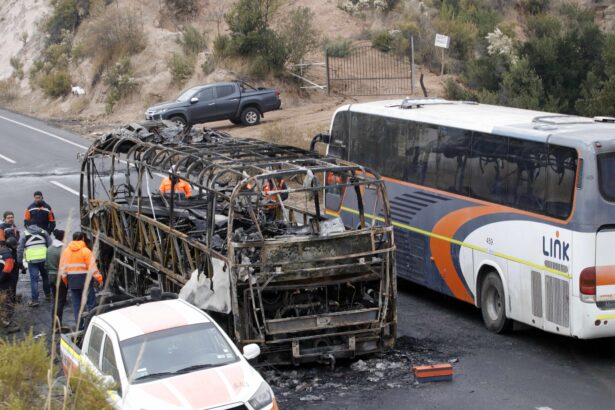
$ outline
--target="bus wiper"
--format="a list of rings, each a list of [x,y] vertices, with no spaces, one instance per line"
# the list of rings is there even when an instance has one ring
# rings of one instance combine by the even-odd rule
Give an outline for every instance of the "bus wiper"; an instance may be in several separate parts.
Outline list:
[[[208,364],[202,364],[194,365],[184,368],[178,370],[172,373],[175,374],[180,374],[187,373],[193,371],[200,370],[208,368],[215,367],[216,365],[210,363]]]

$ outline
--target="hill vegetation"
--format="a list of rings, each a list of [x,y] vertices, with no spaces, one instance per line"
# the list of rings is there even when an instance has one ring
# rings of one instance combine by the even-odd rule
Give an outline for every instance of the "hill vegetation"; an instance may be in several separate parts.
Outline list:
[[[298,88],[301,84],[287,74],[303,72],[297,65],[305,61],[323,61],[325,49],[331,56],[347,57],[357,42],[370,44],[382,53],[409,56],[413,38],[416,62],[422,72],[440,74],[441,52],[433,44],[435,33],[450,35],[451,44],[446,53],[443,83],[430,86],[430,96],[445,94],[449,98],[584,115],[615,115],[615,35],[604,22],[607,11],[615,8],[602,0],[512,0],[350,0],[293,2],[289,0],[143,0],[137,3],[129,0],[42,0],[49,10],[38,26],[40,32],[15,34],[22,46],[9,51],[11,76],[0,81],[0,103],[10,104],[25,100],[22,106],[31,107],[37,96],[58,102],[49,106],[48,113],[94,117],[101,121],[140,116],[144,107],[175,95],[183,88],[198,83],[239,78],[281,88],[285,94],[285,107],[303,102],[311,96]],[[70,97],[74,84],[86,88],[86,97]],[[324,82],[323,73],[316,75],[315,81]]]

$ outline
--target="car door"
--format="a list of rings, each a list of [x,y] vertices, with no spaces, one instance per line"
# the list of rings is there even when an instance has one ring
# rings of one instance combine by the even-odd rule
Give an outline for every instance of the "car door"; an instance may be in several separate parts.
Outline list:
[[[91,333],[85,350],[85,354],[89,361],[90,371],[99,377],[104,376],[111,376],[114,381],[109,391],[111,400],[118,404],[121,400],[122,388],[120,375],[118,369],[115,352],[113,346],[112,340],[106,335],[105,331],[96,325],[92,325]]]
[[[215,120],[220,120],[232,118],[239,114],[237,112],[240,100],[239,87],[233,84],[216,85],[216,96],[215,103],[213,107],[213,113]]]
[[[195,95],[190,101],[191,105],[188,109],[188,117],[191,124],[211,121],[212,115],[212,109],[215,105],[215,87],[205,87]]]

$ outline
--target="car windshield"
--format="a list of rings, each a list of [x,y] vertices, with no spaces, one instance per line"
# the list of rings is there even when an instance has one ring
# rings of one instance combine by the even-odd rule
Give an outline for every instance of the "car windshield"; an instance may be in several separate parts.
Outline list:
[[[606,200],[615,202],[615,152],[597,155],[598,171],[598,180],[601,194]]]
[[[185,91],[177,98],[177,102],[186,102],[201,88],[199,87],[194,87]]]
[[[237,356],[220,331],[211,323],[200,323],[155,332],[125,340],[120,343],[120,348],[128,378],[132,384],[166,377],[206,368],[222,366],[239,360]]]

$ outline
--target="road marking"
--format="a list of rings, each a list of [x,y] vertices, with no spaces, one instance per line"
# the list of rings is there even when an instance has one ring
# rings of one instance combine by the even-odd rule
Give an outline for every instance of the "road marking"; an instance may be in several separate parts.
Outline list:
[[[50,181],[50,183],[73,194],[77,196],[80,196],[80,193],[77,191],[59,182],[55,181]]]
[[[3,119],[7,121],[21,126],[38,132],[64,142],[80,148],[86,150],[88,149],[88,147],[74,142],[54,134],[26,124],[0,115],[0,119]]]
[[[552,408],[548,407],[536,407],[536,410],[553,410]]]
[[[0,154],[0,158],[1,158],[8,162],[12,164],[14,164],[17,162],[5,156]]]

